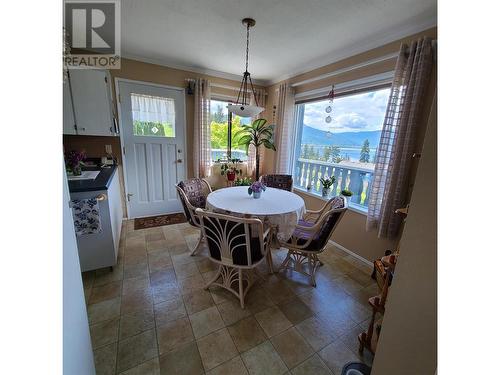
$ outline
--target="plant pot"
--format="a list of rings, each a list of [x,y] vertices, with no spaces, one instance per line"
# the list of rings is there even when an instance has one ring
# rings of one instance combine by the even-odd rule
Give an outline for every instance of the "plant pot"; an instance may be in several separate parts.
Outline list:
[[[236,176],[236,174],[233,170],[233,172],[228,171],[226,175],[228,181],[234,181]]]
[[[72,172],[74,176],[79,176],[83,173],[82,172],[81,166],[76,166],[72,168]]]
[[[322,197],[328,197],[330,193],[330,188],[327,188],[323,187],[322,192]]]
[[[346,204],[349,205],[351,198],[351,196],[347,196],[343,195],[343,196],[346,200]]]
[[[261,196],[261,192],[253,192],[253,198],[255,199],[259,199]]]

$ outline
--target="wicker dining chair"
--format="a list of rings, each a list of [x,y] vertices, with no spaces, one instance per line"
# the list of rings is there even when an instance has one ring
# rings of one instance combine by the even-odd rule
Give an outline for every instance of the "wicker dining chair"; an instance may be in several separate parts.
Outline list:
[[[271,229],[265,230],[261,220],[254,218],[244,218],[215,213],[197,209],[196,213],[199,218],[203,234],[208,244],[209,258],[220,266],[216,274],[206,285],[205,290],[214,285],[226,289],[238,297],[242,309],[244,307],[244,300],[245,296],[255,281],[257,274],[255,268],[263,261],[267,259],[267,254],[270,247]]]
[[[207,196],[212,192],[210,185],[205,179],[195,178],[181,181],[176,185],[176,188],[178,193],[188,222],[193,226],[200,229],[200,235],[196,245],[189,255],[193,256],[199,249],[203,241],[203,235],[198,217],[194,211],[198,208],[205,209]]]
[[[260,177],[260,181],[266,186],[283,190],[292,191],[293,183],[293,179],[291,175],[277,174],[267,174],[269,175],[264,175]]]
[[[308,220],[300,220],[294,231],[292,237],[286,242],[280,240],[280,246],[288,249],[288,252],[278,271],[289,269],[303,274],[309,277],[312,286],[316,286],[315,275],[316,269],[321,263],[318,256],[325,248],[333,232],[345,213],[347,209],[346,199],[341,196],[332,198],[320,211],[309,211],[303,216],[311,218]]]

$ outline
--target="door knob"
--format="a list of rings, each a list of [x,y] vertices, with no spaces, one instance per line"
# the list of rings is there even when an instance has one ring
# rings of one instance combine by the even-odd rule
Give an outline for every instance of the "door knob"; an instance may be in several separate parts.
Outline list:
[[[182,163],[182,159],[177,159],[176,163],[177,162],[178,163]]]

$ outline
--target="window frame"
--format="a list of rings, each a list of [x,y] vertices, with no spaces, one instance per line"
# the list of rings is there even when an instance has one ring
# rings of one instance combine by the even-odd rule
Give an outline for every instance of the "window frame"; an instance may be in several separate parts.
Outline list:
[[[328,99],[328,94],[331,89],[331,86],[299,93],[295,95],[294,110],[294,130],[292,138],[293,146],[291,170],[294,177],[296,166],[298,160],[297,155],[300,155],[301,145],[301,139],[303,124],[304,106],[300,105]],[[335,98],[338,98],[392,87],[392,82],[394,75],[394,71],[390,71],[383,73],[374,75],[351,81],[345,82],[335,85]],[[296,181],[294,180],[293,189],[299,191],[304,194],[310,196],[320,199],[327,202],[331,197],[324,197],[319,193],[312,191],[308,191],[302,187],[295,185]],[[362,205],[354,203],[350,203],[348,209],[364,215],[368,214],[368,208]]]
[[[232,158],[232,121],[233,113],[229,111],[228,112],[228,135],[227,154],[229,159]],[[231,98],[223,96],[213,95],[211,95],[210,100],[210,102],[214,101],[218,101],[228,103],[226,104],[234,103],[237,99],[232,97]],[[241,160],[240,164],[245,164],[249,161],[247,160]],[[218,162],[214,160],[210,160],[212,165],[217,163]],[[225,160],[221,160],[222,163]]]

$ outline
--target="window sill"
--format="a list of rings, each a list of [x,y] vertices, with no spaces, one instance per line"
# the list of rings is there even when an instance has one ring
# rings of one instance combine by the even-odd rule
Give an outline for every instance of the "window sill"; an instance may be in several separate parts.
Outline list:
[[[325,202],[329,200],[331,198],[328,198],[322,197],[322,195],[318,193],[310,192],[302,188],[293,186],[293,190],[294,190],[298,191],[303,194],[325,201]],[[349,203],[348,210],[367,216],[367,208],[364,207],[355,203]]]

